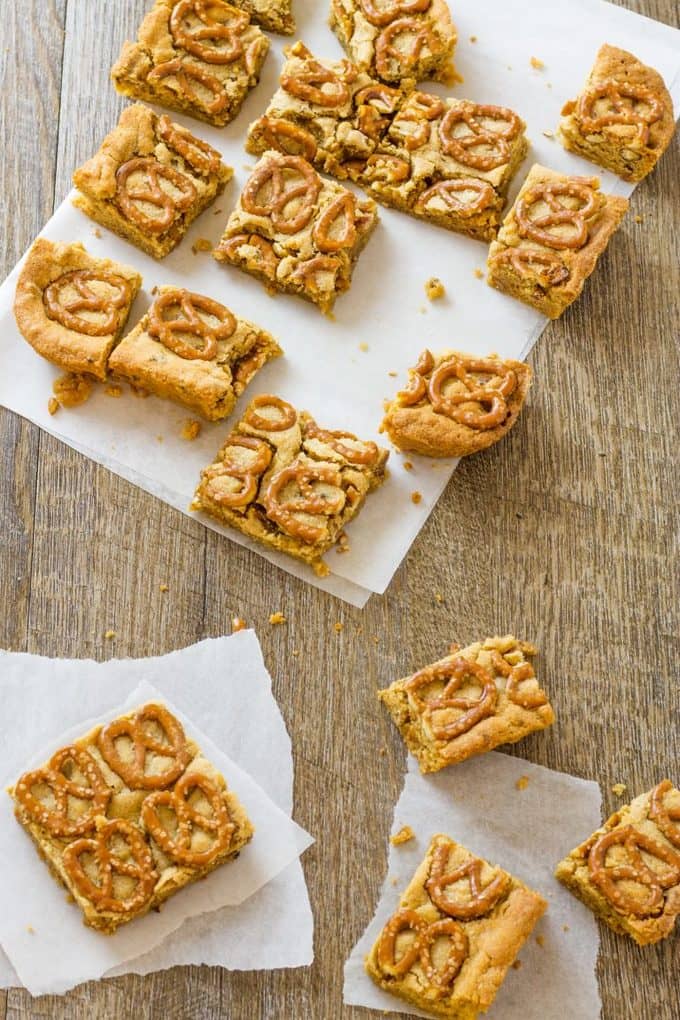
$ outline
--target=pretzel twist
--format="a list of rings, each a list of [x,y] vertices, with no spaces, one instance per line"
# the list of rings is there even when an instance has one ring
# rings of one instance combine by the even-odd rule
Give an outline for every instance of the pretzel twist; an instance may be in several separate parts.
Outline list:
[[[232,820],[220,789],[211,779],[202,774],[186,772],[171,790],[159,791],[146,797],[141,807],[141,818],[146,829],[163,852],[178,863],[192,867],[206,867],[229,848],[236,826]],[[173,836],[164,825],[158,812],[159,806],[175,814],[177,822],[177,831]],[[204,850],[192,849],[194,833],[197,828],[212,837],[212,845]],[[210,805],[211,815],[207,814],[192,805],[189,800],[196,789]]]
[[[607,127],[615,125],[633,126],[636,130],[636,139],[643,145],[648,144],[651,125],[659,121],[663,115],[664,105],[660,98],[647,87],[630,83],[609,81],[600,85],[589,88],[579,97],[576,114],[581,124],[581,129],[586,133],[596,133]],[[608,112],[596,112],[596,104],[606,99],[610,108]],[[640,105],[648,106],[648,110],[640,109]]]
[[[218,352],[218,342],[231,338],[237,327],[236,318],[229,309],[210,298],[181,289],[175,289],[163,293],[149,309],[148,333],[180,357],[189,360],[213,360]],[[182,337],[188,334],[202,342],[202,347],[195,346]],[[216,319],[219,324],[215,326],[200,316],[199,311]],[[176,307],[179,312],[172,318],[165,318],[166,313]]]
[[[469,943],[463,927],[450,917],[433,922],[429,922],[414,910],[401,909],[395,913],[382,930],[377,951],[378,964],[383,973],[396,978],[403,977],[419,962],[426,980],[432,987],[438,998],[448,993],[469,952]],[[450,948],[442,967],[436,968],[432,959],[432,944],[445,935],[450,941]],[[415,932],[416,938],[400,958],[396,960],[396,942],[398,935],[406,931]]]
[[[103,824],[92,838],[82,838],[68,845],[63,852],[63,866],[81,894],[93,903],[99,912],[129,913],[139,910],[148,900],[154,891],[157,876],[151,852],[139,828],[124,819],[112,819]],[[119,898],[114,893],[114,874],[137,880],[134,889],[127,897]],[[81,858],[85,853],[92,856],[97,867],[98,881],[93,881],[81,863]],[[124,856],[113,851],[111,845],[114,838],[125,841],[128,853]]]
[[[325,524],[317,524],[300,518],[299,514],[328,517],[340,513],[345,505],[346,498],[342,485],[342,474],[336,466],[328,464],[306,464],[298,462],[281,469],[271,477],[262,497],[267,516],[278,524],[280,528],[288,534],[310,544],[320,541],[326,534]],[[333,487],[336,491],[332,493],[316,488],[319,483]],[[295,491],[285,496],[285,490],[290,487]]]
[[[498,694],[495,681],[479,663],[470,661],[460,656],[451,656],[419,671],[405,682],[404,689],[414,700],[436,740],[453,740],[472,729],[485,718],[495,714]],[[470,677],[480,687],[480,695],[476,698],[466,698],[457,696],[458,691]],[[424,700],[419,693],[420,689],[440,680],[447,681],[440,695]],[[439,724],[435,719],[436,712],[453,708],[461,710],[462,714],[452,721]]]
[[[111,796],[111,792],[94,757],[83,749],[70,745],[59,750],[52,756],[46,766],[24,774],[17,781],[14,792],[15,799],[32,819],[57,837],[73,837],[82,835],[93,827],[96,817],[104,814]],[[69,797],[90,802],[90,806],[75,818],[69,817]],[[53,807],[35,795],[32,788],[42,783],[48,787],[54,801]],[[83,784],[67,777],[63,769],[69,764],[75,765],[84,778]]]
[[[590,880],[619,912],[639,917],[649,917],[663,910],[665,890],[680,883],[680,854],[630,825],[616,828],[598,838],[590,850],[588,858]],[[608,853],[614,847],[622,847],[625,863],[607,864]],[[620,885],[624,882],[646,887],[646,894],[643,900]],[[667,866],[666,872],[651,868],[643,859],[642,851]]]
[[[447,111],[439,126],[439,137],[443,151],[464,165],[482,171],[489,171],[509,163],[511,154],[510,144],[521,131],[521,122],[517,114],[507,108],[488,105],[481,105],[468,102],[461,102]],[[500,124],[498,128],[491,129],[483,126],[480,122],[482,118]],[[465,134],[455,134],[456,129],[462,122],[468,129]]]
[[[102,756],[111,769],[120,776],[131,789],[158,789],[170,785],[183,773],[190,761],[190,755],[182,725],[163,705],[150,703],[140,708],[130,717],[124,717],[114,720],[101,728],[97,737],[97,745]],[[171,760],[161,772],[146,773],[147,751]],[[132,760],[121,756],[115,742],[122,737],[127,738],[132,744]],[[168,740],[155,739],[143,725],[149,721],[156,724]]]
[[[437,847],[434,852],[430,872],[425,886],[434,904],[444,913],[457,919],[468,920],[482,917],[489,913],[508,890],[510,878],[506,873],[499,871],[486,886],[482,886],[482,874],[483,862],[477,858],[471,858],[453,871],[446,872],[452,847],[443,844]],[[446,894],[447,887],[467,879],[469,885],[470,899],[463,901],[454,900]]]
[[[270,465],[273,454],[271,449],[265,441],[253,437],[234,434],[228,438],[222,450],[220,463],[205,469],[203,475],[209,484],[212,499],[217,503],[231,507],[243,507],[251,503],[257,494],[261,477]],[[230,454],[231,448],[249,449],[254,455],[252,460],[246,467],[238,463]],[[225,477],[231,478],[241,483],[241,488],[234,491],[227,491],[216,485],[210,483]]]
[[[208,64],[224,65],[238,60],[244,53],[242,34],[250,22],[248,15],[222,0],[179,0],[171,11],[169,22],[169,28],[175,44]],[[230,20],[221,21],[210,16],[210,9],[218,10]],[[188,23],[193,15],[202,25],[190,27]]]
[[[245,210],[254,215],[270,218],[275,229],[281,233],[289,235],[299,232],[310,223],[321,187],[321,179],[311,166],[299,156],[279,155],[263,160],[250,177],[243,192],[242,203]],[[269,192],[265,200],[260,201],[260,192],[269,185]],[[289,205],[299,199],[298,210],[290,212]]]
[[[588,181],[573,178],[566,181],[547,182],[534,186],[518,197],[515,208],[515,216],[520,236],[531,239],[553,249],[580,249],[588,242],[589,236],[588,220],[598,209],[597,193]],[[574,199],[580,203],[578,208],[567,207],[559,199],[563,197]],[[548,212],[537,215],[532,215],[535,206],[540,203],[547,205]],[[571,229],[567,234],[557,233],[549,228],[565,226]]]
[[[163,234],[180,215],[192,206],[196,199],[197,193],[193,182],[184,174],[172,167],[163,165],[153,157],[136,157],[120,165],[116,173],[117,188],[116,195],[118,203],[125,216],[144,230],[154,234]],[[160,216],[152,217],[143,212],[137,203],[150,204],[160,210]],[[163,190],[159,184],[163,178],[180,193],[177,197]],[[144,183],[135,187],[130,184],[131,175],[141,173],[144,179]]]
[[[130,301],[132,289],[129,281],[113,272],[98,270],[78,270],[66,273],[55,280],[46,287],[43,296],[48,317],[56,321],[67,329],[90,336],[103,336],[113,334],[118,328]],[[90,283],[101,283],[113,288],[113,293],[108,295],[98,294],[91,288]],[[83,311],[94,313],[103,317],[100,321],[93,321],[76,314]],[[63,291],[70,286],[75,290],[77,296],[65,301],[62,300]]]

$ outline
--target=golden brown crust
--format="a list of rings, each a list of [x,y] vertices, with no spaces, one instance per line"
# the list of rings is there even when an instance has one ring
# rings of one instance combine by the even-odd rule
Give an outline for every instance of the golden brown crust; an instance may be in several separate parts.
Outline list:
[[[155,908],[180,889],[235,857],[252,837],[253,827],[234,793],[228,790],[223,777],[204,756],[196,744],[185,737],[181,724],[160,704],[152,703],[103,726],[98,726],[74,742],[75,753],[85,755],[86,777],[67,755],[61,763],[63,771],[46,766],[20,777],[10,793],[14,801],[16,818],[29,834],[56,880],[64,885],[83,912],[84,923],[106,934],[113,934],[118,927]],[[108,753],[102,737],[109,728],[119,726],[132,734],[141,717],[142,723],[139,740],[147,742],[141,775],[151,778],[146,789],[116,771],[119,762]],[[77,819],[92,801],[92,781],[106,789],[104,810],[88,820],[83,832],[62,836],[54,819],[61,816]],[[145,805],[160,794],[168,801],[162,823],[170,836],[169,840],[160,830],[157,838],[147,826]],[[105,900],[99,891],[108,879],[91,854],[98,843],[104,858],[113,855],[113,881]],[[130,742],[116,745],[124,763],[134,766],[134,745]],[[190,834],[188,843],[173,828],[180,811],[186,818]],[[55,796],[66,779],[76,791],[55,806]],[[196,808],[209,819],[205,828],[196,824]],[[127,877],[116,871],[116,861],[126,860]],[[168,725],[178,734],[179,742],[169,739]],[[168,762],[179,761],[179,769],[168,771]],[[53,814],[48,817],[44,807],[51,805]],[[130,858],[130,847],[138,847]],[[161,778],[165,770],[170,779]]]
[[[628,209],[628,199],[601,193],[598,178],[569,177],[536,164],[532,168],[512,208],[505,219],[497,239],[490,245],[487,281],[489,285],[533,307],[550,318],[557,318],[576,300]],[[541,196],[552,192],[553,208],[549,208]],[[518,221],[518,211],[523,208],[529,212]]]
[[[322,179],[308,162],[299,156],[285,156],[269,150],[257,164],[229,219],[214,256],[219,261],[227,262],[261,279],[269,288],[298,295],[315,304],[325,313],[329,312],[338,296],[349,289],[355,264],[378,221],[375,203],[370,200],[360,200],[339,184]]]
[[[547,906],[543,898],[506,872],[492,866],[441,833],[433,837],[425,857],[400,899],[398,912],[407,923],[420,925],[427,941],[427,926],[434,924],[445,928],[448,937],[444,946],[435,947],[429,958],[434,966],[433,974],[428,974],[422,958],[417,955],[411,967],[403,974],[394,973],[391,962],[389,921],[366,958],[365,967],[370,977],[384,990],[434,1015],[455,1020],[473,1020],[492,1004],[509,968]],[[433,876],[436,872],[438,860],[444,862],[443,878],[459,870],[470,879],[475,875],[483,895],[496,887],[498,892],[490,896],[487,909],[473,908],[473,918],[462,917],[447,894],[438,901],[446,910],[435,904],[431,897]],[[413,950],[419,934],[405,926],[399,938],[399,960]],[[470,884],[466,894],[460,882],[455,886],[457,901],[468,908],[475,897]],[[458,950],[451,975],[444,974],[447,951],[457,943]]]
[[[200,353],[213,337],[215,349],[209,358],[188,357],[181,351],[174,350],[149,330],[149,312],[120,343],[110,359],[109,368],[114,375],[160,397],[176,401],[212,421],[224,419],[230,414],[236,401],[263,365],[283,353],[275,339],[267,332],[248,321],[232,316],[224,336],[218,335],[219,325],[226,317],[220,309],[210,306],[213,312],[219,312],[220,319],[192,299],[197,296],[173,287],[161,287],[154,306],[174,295],[176,299],[166,313],[174,318],[176,324],[188,321],[187,316],[192,314],[207,325],[208,329],[175,330],[172,335],[182,337]],[[180,308],[183,300],[189,302],[187,314]]]
[[[217,126],[224,126],[236,116],[249,91],[256,86],[269,48],[269,41],[257,27],[251,25],[247,11],[237,9],[246,5],[213,0],[207,8],[187,0],[157,0],[140,26],[136,43],[126,42],[110,74],[118,91],[132,98],[147,100],[190,115]],[[208,35],[211,29],[215,30],[215,36]]]
[[[219,153],[165,116],[160,117],[141,103],[123,109],[118,125],[104,140],[96,155],[74,172],[73,181],[80,193],[74,200],[75,205],[98,222],[156,258],[163,258],[179,243],[193,220],[222,192],[234,171],[222,163]]]
[[[680,791],[665,780],[651,791],[641,795],[619,809],[591,836],[558,864],[555,873],[556,877],[614,931],[628,935],[639,945],[652,944],[672,935],[680,909],[680,827],[677,823],[680,818]],[[599,841],[608,834],[615,834],[615,842],[599,855],[604,865],[604,870],[591,859]],[[619,880],[614,873],[615,867],[636,871],[641,861],[643,881]],[[655,815],[653,805],[654,800],[663,804],[666,814],[670,810],[674,817],[671,829]],[[632,831],[633,835],[628,847],[624,845],[626,834]],[[604,881],[593,878],[593,867],[598,875],[604,874]],[[644,844],[641,850],[634,834],[639,834]],[[661,877],[661,885],[655,890],[655,876]],[[648,851],[656,847],[658,856]],[[651,903],[654,898],[660,901],[659,905]],[[674,838],[674,842],[667,837],[669,832]],[[646,904],[655,907],[648,910]]]
[[[307,412],[300,413],[278,397],[264,395],[254,399],[218,454],[215,462],[204,470],[192,504],[192,510],[202,511],[264,544],[306,562],[321,576],[330,573],[322,556],[340,537],[346,525],[356,517],[368,493],[382,483],[388,452],[349,433],[321,430]]]
[[[361,70],[390,83],[412,84],[425,79],[437,80],[449,83],[457,79],[452,59],[458,36],[446,0],[331,0],[330,25],[351,59]]]
[[[506,743],[513,743],[552,724],[554,720],[553,709],[535,677],[530,661],[537,650],[509,635],[502,638],[494,637],[453,652],[449,656],[409,677],[394,682],[377,694],[390,713],[409,749],[418,760],[422,773],[436,771]],[[460,660],[482,668],[472,675],[466,667],[456,667]],[[524,677],[516,686],[513,678]],[[457,677],[457,684],[450,682],[452,677]]]
[[[444,351],[431,356],[431,366],[423,374],[411,368],[411,382],[417,380],[423,390],[421,398],[414,404],[405,389],[387,405],[383,426],[391,441],[400,449],[436,457],[457,457],[466,456],[487,448],[502,439],[517,421],[531,383],[532,371],[525,363],[491,357],[485,359],[455,351]],[[485,401],[497,400],[496,423],[473,428],[460,419],[471,413],[475,417],[483,416],[490,406],[474,399],[478,379],[484,383]],[[441,388],[442,404],[433,405],[430,392],[432,377],[446,372],[447,365],[460,367],[460,371],[445,378]],[[494,397],[495,386],[511,374],[512,391],[506,396]],[[468,397],[462,406],[450,407],[446,397]],[[488,367],[493,374],[479,373],[479,367]]]
[[[565,148],[617,174],[628,181],[640,181],[652,171],[670,143],[675,130],[675,118],[672,99],[660,74],[627,51],[605,44],[600,48],[583,90],[576,99],[565,104],[558,134]]]
[[[93,376],[101,380],[106,379],[108,358],[121,336],[132,304],[142,283],[142,277],[132,268],[109,260],[93,258],[80,243],[64,244],[38,238],[30,250],[21,271],[15,292],[14,311],[19,330],[30,345],[43,357],[66,371]],[[101,298],[102,311],[98,312],[81,308],[79,317],[94,323],[98,336],[68,327],[49,314],[45,301],[45,292],[50,285],[62,279],[67,284],[56,297],[75,309],[83,304],[82,297],[69,286],[67,274],[82,272],[122,278],[128,284],[124,291],[109,283],[98,283],[95,277],[86,279],[86,291]],[[102,335],[98,332],[103,319],[110,314],[112,298],[117,307],[112,310],[117,323],[112,332]]]

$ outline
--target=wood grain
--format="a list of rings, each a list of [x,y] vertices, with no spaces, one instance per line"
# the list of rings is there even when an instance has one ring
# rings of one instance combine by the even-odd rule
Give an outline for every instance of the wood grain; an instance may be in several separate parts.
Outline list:
[[[636,191],[630,214],[579,302],[545,333],[531,359],[537,378],[527,411],[504,443],[462,464],[387,593],[359,612],[283,574],[252,553],[226,542],[9,413],[0,411],[0,599],[0,646],[57,656],[139,656],[163,653],[206,636],[228,633],[236,612],[256,627],[294,745],[296,818],[318,838],[303,860],[316,920],[315,965],[305,970],[240,974],[194,967],[87,985],[62,998],[33,999],[21,989],[0,994],[0,1018],[70,1020],[117,1017],[254,1020],[369,1020],[375,1013],[342,1005],[342,964],[373,911],[383,877],[392,808],[401,786],[406,753],[394,729],[376,705],[374,689],[442,651],[450,641],[511,630],[537,641],[542,677],[558,712],[559,727],[524,741],[514,751],[548,766],[600,781],[606,810],[617,805],[609,787],[619,780],[638,793],[668,773],[677,780],[680,711],[677,576],[677,414],[680,234],[676,204],[680,159],[677,140],[653,176]],[[106,75],[121,40],[132,34],[147,3],[103,4],[98,0],[4,0],[5,38],[12,43],[0,51],[0,129],[6,144],[0,166],[0,199],[6,272],[68,189],[72,168],[86,159],[122,106]],[[599,976],[606,1020],[677,1020],[680,940],[643,950],[603,929]],[[625,6],[677,26],[679,14],[673,0],[630,0]],[[280,628],[268,625],[269,614],[281,608],[290,621]]]

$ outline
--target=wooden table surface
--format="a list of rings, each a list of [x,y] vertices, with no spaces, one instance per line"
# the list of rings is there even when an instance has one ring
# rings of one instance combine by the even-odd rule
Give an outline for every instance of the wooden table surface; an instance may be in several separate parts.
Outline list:
[[[318,840],[303,860],[315,916],[315,965],[305,970],[236,974],[219,969],[191,968],[93,983],[60,998],[33,999],[23,990],[0,993],[0,1018],[230,1018],[234,1020],[370,1020],[376,1013],[342,1006],[342,964],[373,912],[383,878],[392,810],[401,788],[406,756],[398,733],[375,701],[375,688],[439,656],[451,641],[513,631],[540,646],[539,669],[558,716],[557,726],[516,746],[515,752],[547,766],[600,782],[606,811],[619,803],[609,788],[620,781],[639,794],[667,775],[678,781],[679,684],[677,455],[680,226],[678,219],[679,148],[676,140],[656,171],[635,193],[629,214],[580,301],[545,332],[530,359],[537,378],[526,411],[506,441],[462,463],[384,597],[374,596],[360,612],[287,575],[91,462],[19,417],[0,409],[0,647],[50,656],[105,658],[155,655],[227,632],[236,613],[256,627],[295,749],[295,816]],[[139,21],[147,0],[3,0],[3,44],[0,50],[0,219],[4,239],[3,268],[7,273],[69,189],[71,171],[92,153],[124,104],[109,85],[108,66]],[[679,1014],[680,937],[644,950],[604,928],[598,972],[606,1020],[677,1020]],[[628,0],[627,7],[678,26],[675,0]],[[275,609],[286,612],[287,626],[272,627],[267,620]]]

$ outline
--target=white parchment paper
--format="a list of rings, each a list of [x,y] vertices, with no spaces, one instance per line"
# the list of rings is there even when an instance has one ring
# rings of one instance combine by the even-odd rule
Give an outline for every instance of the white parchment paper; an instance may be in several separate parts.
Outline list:
[[[548,900],[548,909],[519,955],[523,966],[509,971],[493,1006],[486,1015],[491,1020],[599,1020],[601,1005],[595,971],[599,942],[597,924],[591,912],[552,877],[556,863],[601,824],[600,793],[598,784],[549,770],[516,757],[492,752],[432,775],[422,776],[411,757],[403,791],[394,812],[393,833],[408,823],[417,834],[417,839],[396,847],[390,846],[387,875],[374,918],[349,957],[345,967],[344,1000],[349,1004],[422,1016],[429,1015],[380,990],[364,972],[363,961],[382,927],[398,907],[399,898],[424,855],[432,835],[442,832],[490,862],[499,865],[542,894]],[[520,777],[528,777],[528,786],[519,791],[515,784]]]
[[[58,747],[123,709],[160,698],[171,708],[241,800],[253,822],[256,834],[238,859],[168,900],[159,913],[153,912],[107,937],[83,926],[79,909],[66,901],[65,891],[56,883],[13,816],[11,800],[2,790],[0,805],[0,942],[9,960],[0,953],[0,986],[17,984],[17,976],[32,993],[61,992],[81,982],[110,973],[147,972],[185,963],[220,965],[232,969],[265,969],[311,964],[313,923],[299,856],[313,839],[291,820],[293,774],[290,741],[275,700],[256,636],[247,630],[228,638],[210,640],[156,659],[98,662],[50,659],[0,652],[0,693],[2,698],[4,787],[26,769],[42,762]]]
[[[220,131],[178,115],[174,116],[219,149],[237,174],[225,194],[194,225],[178,249],[160,264],[102,228],[98,239],[93,224],[66,199],[42,233],[53,240],[82,241],[93,254],[132,263],[144,277],[144,289],[133,310],[130,326],[144,314],[153,285],[178,284],[215,298],[278,335],[287,356],[265,368],[235,410],[237,415],[255,393],[272,391],[316,415],[322,425],[352,430],[362,438],[377,440],[383,400],[401,386],[423,347],[455,347],[475,353],[524,358],[548,321],[538,313],[492,290],[473,274],[485,266],[487,246],[382,208],[381,224],[362,255],[350,293],[338,301],[333,322],[302,301],[288,296],[269,297],[260,284],[234,269],[218,265],[207,253],[192,255],[191,244],[199,237],[217,241],[253,161],[242,149],[248,124],[263,112],[277,84],[285,41],[273,37],[262,80],[235,122]],[[456,96],[513,107],[526,119],[532,148],[511,195],[535,160],[565,172],[592,174],[595,168],[542,134],[556,128],[563,103],[577,93],[601,43],[620,44],[660,70],[680,107],[680,32],[599,0],[460,0],[453,6],[460,37],[455,62],[465,81],[452,90]],[[47,403],[57,370],[37,356],[20,337],[11,312],[16,270],[0,289],[0,402],[179,510],[186,513],[201,470],[212,459],[229,427],[226,423],[205,426],[197,442],[180,439],[181,426],[190,413],[168,402],[126,396],[114,401],[100,390],[87,405],[49,417]],[[232,531],[223,532],[294,574],[360,607],[372,592],[383,592],[450,478],[456,462],[434,462],[411,456],[416,470],[406,473],[397,454],[391,458],[389,481],[369,498],[358,520],[349,527],[350,553],[327,557],[333,576],[322,580],[287,556],[269,551]],[[295,0],[299,35],[318,56],[339,57],[341,48],[327,26],[327,4],[314,0]],[[83,57],[83,76],[100,74],[118,54],[95,51]],[[447,298],[432,304],[424,298],[424,282],[433,275],[444,280]],[[633,188],[604,170],[600,174],[606,191],[629,195]],[[530,68],[532,55],[545,62],[543,71]],[[409,497],[415,489],[424,497],[416,506]],[[524,415],[527,429],[532,427],[530,405]],[[202,523],[216,530],[224,530],[206,517]]]

